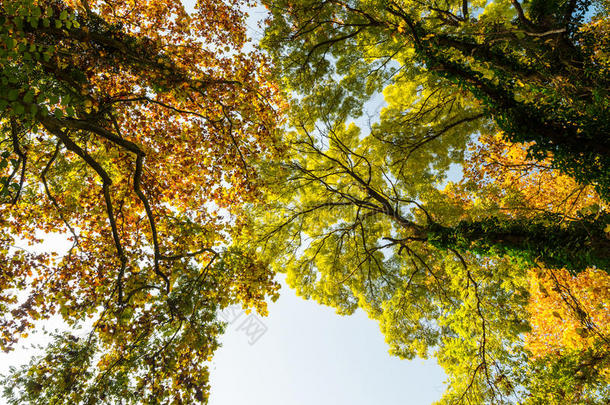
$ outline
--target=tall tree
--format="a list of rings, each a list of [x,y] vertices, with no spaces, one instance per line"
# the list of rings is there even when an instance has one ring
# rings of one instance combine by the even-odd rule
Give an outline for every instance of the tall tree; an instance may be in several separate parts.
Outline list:
[[[434,354],[448,374],[449,386],[442,403],[493,403],[534,402],[556,376],[568,377],[571,368],[562,363],[544,378],[535,379],[549,362],[535,360],[523,341],[530,326],[527,308],[531,267],[564,268],[571,274],[584,274],[594,267],[609,271],[608,211],[599,195],[607,199],[607,157],[590,135],[572,149],[572,129],[578,133],[596,119],[608,119],[607,102],[593,96],[567,102],[559,82],[577,88],[588,73],[575,67],[563,68],[561,45],[543,44],[550,36],[559,42],[568,28],[523,29],[516,13],[519,3],[445,4],[444,9],[431,2],[269,2],[272,15],[265,42],[276,56],[287,91],[295,95],[290,117],[294,129],[285,139],[290,142],[289,161],[269,168],[268,206],[255,212],[262,252],[274,261],[276,270],[286,272],[288,282],[300,294],[348,314],[360,307],[379,322],[393,354],[406,358]],[[366,130],[348,122],[361,114],[364,103],[373,101],[382,90],[386,105]],[[585,53],[586,43],[575,38],[587,30],[603,37],[601,19],[567,34],[564,39]],[[607,61],[598,51],[588,54],[597,76],[590,82],[607,92],[603,74]],[[582,382],[593,401],[604,397],[605,388],[593,374]],[[449,174],[458,164],[464,168],[465,182],[442,190]],[[555,112],[567,111],[583,118],[557,130]],[[606,132],[594,133],[601,143],[607,142]],[[541,68],[555,59],[559,68]],[[519,70],[530,63],[533,71],[527,74]]]
[[[608,395],[608,364],[610,344],[607,327],[607,318],[610,313],[603,303],[604,295],[610,284],[607,272],[591,267],[574,276],[569,269],[544,268],[536,266],[518,277],[528,284],[529,297],[526,316],[531,328],[530,332],[520,335],[524,343],[524,359],[519,365],[524,393],[522,403],[604,403]],[[550,161],[539,162],[525,159],[527,145],[509,145],[498,136],[484,136],[479,139],[465,165],[465,179],[459,184],[448,185],[447,191],[458,199],[471,213],[507,212],[514,216],[530,217],[546,211],[573,221],[583,216],[596,217],[608,209],[591,188],[580,185],[573,179],[552,170]],[[610,225],[605,229],[606,237],[610,238]]]
[[[359,307],[379,322],[392,354],[405,358],[434,354],[447,373],[449,386],[442,403],[511,403],[541,398],[541,388],[549,389],[554,378],[567,378],[584,357],[575,352],[568,368],[564,363],[544,378],[534,379],[549,364],[548,359],[537,361],[524,344],[524,334],[530,329],[528,303],[532,267],[567,268],[566,273],[588,274],[595,263],[607,271],[608,233],[603,204],[591,188],[580,193],[570,190],[583,188],[577,182],[563,183],[566,178],[550,169],[518,172],[540,162],[524,160],[526,145],[494,162],[498,167],[505,163],[505,172],[493,171],[487,176],[471,177],[472,167],[461,185],[449,184],[443,191],[438,183],[444,177],[430,168],[437,150],[445,150],[438,139],[419,149],[406,161],[393,162],[375,135],[377,127],[373,126],[371,134],[363,138],[356,126],[325,128],[324,137],[313,123],[309,131],[306,125],[292,132],[291,161],[266,169],[269,178],[268,204],[252,212],[258,234],[261,254],[273,262],[275,270],[286,273],[288,284],[304,297],[335,307],[340,314],[351,314]],[[542,190],[566,189],[565,195],[547,195],[542,209],[534,196],[527,202],[537,188],[503,184],[498,180],[512,175],[506,171],[516,171],[525,185],[538,184]],[[603,399],[599,373],[583,379],[583,387]],[[509,197],[500,200],[494,190],[500,189]],[[497,145],[493,144],[484,152],[491,156]],[[484,142],[474,145],[483,153]]]
[[[241,206],[258,198],[257,161],[271,157],[278,151],[277,127],[281,105],[274,85],[269,81],[268,66],[259,51],[246,51],[244,2],[199,1],[189,14],[180,1],[14,0],[0,5],[0,147],[2,151],[0,163],[0,259],[3,268],[0,278],[0,347],[7,351],[39,321],[58,314],[68,327],[92,326],[85,336],[74,331],[56,335],[46,353],[4,381],[10,403],[182,403],[205,402],[208,393],[206,360],[213,354],[223,326],[215,317],[216,310],[236,303],[265,312],[265,298],[276,295],[277,287],[268,268],[245,247],[229,246],[243,224]],[[30,252],[28,246],[48,240],[58,234],[68,234],[72,245],[64,256]]]
[[[337,83],[341,90],[335,92],[347,111],[351,111],[391,79],[397,82],[408,79],[427,90],[451,88],[454,93],[464,92],[477,101],[454,107],[475,109],[491,117],[511,142],[530,142],[530,154],[540,159],[551,156],[555,166],[584,184],[594,184],[604,199],[610,199],[610,119],[608,62],[606,54],[609,48],[608,23],[604,2],[538,0],[521,3],[515,0],[473,2],[466,0],[442,2],[412,0],[396,1],[348,1],[286,0],[266,3],[273,14],[267,33],[266,44],[280,62],[290,88],[306,93],[324,78],[333,78],[328,84]],[[592,5],[602,8],[601,16],[595,22],[584,24]]]

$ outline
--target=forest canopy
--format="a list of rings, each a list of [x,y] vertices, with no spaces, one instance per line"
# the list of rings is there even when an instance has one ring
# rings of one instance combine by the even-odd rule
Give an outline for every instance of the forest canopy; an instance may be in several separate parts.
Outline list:
[[[2,204],[0,208],[0,253],[3,269],[0,275],[1,348],[8,351],[41,320],[58,314],[70,329],[57,335],[45,354],[5,380],[6,394],[12,403],[204,403],[209,393],[207,361],[217,347],[224,326],[216,317],[217,310],[237,303],[265,312],[267,298],[276,295],[277,287],[269,270],[247,246],[233,246],[231,241],[243,222],[242,205],[259,197],[256,162],[276,155],[280,149],[278,127],[282,106],[276,87],[269,79],[268,64],[258,50],[247,51],[243,3],[199,2],[189,15],[180,2],[155,0],[138,2],[16,0],[2,3],[1,86]],[[41,232],[67,234],[73,245],[65,255],[39,254],[16,248],[17,242],[42,243]],[[91,325],[89,334],[83,337],[71,331],[84,324]]]
[[[378,322],[392,355],[407,359],[435,356],[447,375],[447,390],[438,403],[604,404],[610,397],[610,20],[606,1],[568,0],[433,1],[429,0],[263,0],[268,12],[262,43],[251,43],[245,24],[249,2],[202,0],[189,12],[179,0],[10,0],[0,6],[0,284],[0,348],[8,352],[42,320],[60,316],[66,326],[39,357],[3,378],[4,396],[13,404],[206,403],[209,393],[207,361],[212,357],[224,328],[217,311],[235,304],[266,314],[268,301],[278,298],[277,273],[285,273],[290,287],[303,297],[334,308],[344,316],[361,309]],[[41,244],[49,233],[67,235],[72,245],[63,256],[17,248],[20,243]],[[373,112],[370,104],[383,99],[383,108]],[[85,335],[74,332],[83,325],[90,329]]]

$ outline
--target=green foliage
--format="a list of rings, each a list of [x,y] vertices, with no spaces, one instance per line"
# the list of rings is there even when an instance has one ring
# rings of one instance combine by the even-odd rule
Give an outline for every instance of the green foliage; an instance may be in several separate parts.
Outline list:
[[[523,400],[524,405],[545,404],[558,405],[566,403],[583,404],[605,404],[610,396],[610,388],[605,377],[600,374],[600,370],[608,366],[608,354],[606,348],[600,347],[601,351],[596,348],[592,348],[584,352],[565,353],[560,356],[552,356],[535,360],[529,369],[523,370],[523,379],[531,394]]]
[[[604,2],[597,20],[585,23],[588,1],[472,1],[302,0],[263,1],[272,11],[263,45],[275,60],[277,77],[293,102],[282,147],[277,146],[275,87],[266,81],[266,65],[258,53],[241,54],[245,32],[232,2],[197,3],[210,8],[189,16],[172,1],[151,0],[121,14],[98,5],[107,15],[93,13],[86,2],[78,11],[59,1],[15,0],[0,6],[0,211],[0,254],[11,270],[0,275],[0,309],[6,313],[19,303],[13,292],[31,287],[32,295],[14,311],[16,319],[1,319],[2,348],[9,349],[35,321],[57,312],[72,328],[94,316],[93,331],[87,336],[57,334],[45,353],[4,379],[5,393],[11,403],[181,403],[206,402],[208,373],[205,363],[216,349],[223,329],[214,312],[237,302],[265,313],[265,297],[278,297],[270,265],[301,295],[349,315],[359,308],[378,321],[393,354],[403,358],[435,356],[447,372],[449,387],[441,403],[551,403],[560,399],[594,403],[607,395],[603,376],[593,367],[608,361],[602,349],[534,361],[523,345],[523,334],[527,332],[528,266],[567,267],[574,275],[593,265],[610,272],[609,213],[577,217],[511,212],[489,201],[473,207],[441,190],[478,135],[501,131],[508,141],[526,143],[531,157],[541,162],[550,157],[555,168],[596,189],[603,198],[610,201],[610,38]],[[33,243],[39,230],[71,232],[75,246],[61,259],[10,251],[15,233]],[[383,95],[386,104],[365,129],[361,112]],[[210,211],[228,207],[232,218],[225,220]],[[265,160],[285,148],[285,160]],[[248,249],[218,249],[230,241]]]
[[[544,215],[534,218],[510,220],[491,217],[476,221],[462,221],[455,227],[432,226],[429,235],[430,242],[436,247],[454,249],[462,252],[469,251],[483,256],[496,255],[508,255],[515,259],[516,265],[526,268],[542,263],[551,268],[567,268],[575,274],[593,265],[610,272],[610,244],[604,230],[610,220],[610,216],[607,214],[601,217],[593,216],[561,225],[561,219],[554,215]]]
[[[406,358],[434,354],[447,372],[449,387],[440,403],[520,403],[544,394],[543,385],[552,386],[550,375],[540,375],[539,383],[528,382],[539,366],[524,347],[523,334],[528,331],[528,268],[534,266],[567,267],[574,275],[593,265],[610,272],[608,213],[570,218],[552,213],[508,211],[494,201],[478,201],[483,195],[474,190],[462,204],[440,191],[448,175],[463,162],[468,142],[476,141],[477,135],[501,132],[509,142],[523,143],[541,166],[550,156],[553,167],[596,189],[604,199],[610,199],[610,104],[605,23],[585,23],[586,1],[568,2],[460,1],[438,2],[358,0],[348,1],[287,0],[266,2],[272,14],[263,43],[276,62],[278,76],[293,101],[287,162],[268,168],[267,206],[252,211],[262,255],[270,259],[276,271],[286,272],[289,284],[302,296],[336,308],[339,314],[349,314],[359,307],[379,323],[393,354]],[[369,120],[367,131],[360,116],[365,106],[376,102],[383,93],[385,106]],[[582,382],[593,395],[603,396],[603,388],[594,377]]]
[[[269,5],[273,15],[264,43],[276,59],[289,89],[316,97],[309,89],[321,84],[337,88],[334,103],[359,106],[376,91],[380,91],[388,81],[403,82],[403,78],[414,80],[428,91],[450,87],[455,94],[465,92],[479,102],[466,105],[485,111],[512,142],[531,142],[531,155],[540,160],[552,155],[555,166],[584,184],[594,184],[603,198],[610,199],[610,115],[608,70],[598,55],[607,55],[607,35],[604,25],[583,25],[585,12],[591,2],[529,2],[521,7],[518,2],[448,2],[441,7],[429,2],[397,1],[368,1],[330,2],[286,0]],[[415,72],[441,79],[434,88],[424,87],[426,82],[412,78]],[[586,44],[592,37],[603,43],[594,54]],[[343,115],[354,110],[339,109]]]

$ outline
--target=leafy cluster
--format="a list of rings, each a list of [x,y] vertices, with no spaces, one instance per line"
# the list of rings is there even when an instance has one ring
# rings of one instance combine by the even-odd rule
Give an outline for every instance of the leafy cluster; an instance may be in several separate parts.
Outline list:
[[[576,273],[584,270],[592,265],[602,269],[610,269],[610,244],[604,228],[610,221],[607,213],[603,216],[583,218],[577,222],[568,222],[562,225],[556,215],[542,215],[537,217],[512,220],[503,220],[497,217],[491,217],[476,221],[462,221],[454,227],[433,226],[429,234],[430,243],[438,248],[453,249],[463,252],[472,252],[483,256],[496,255],[507,255],[516,259],[515,264],[523,267],[534,266],[538,262],[554,268],[567,268]]]
[[[54,317],[70,331],[58,335],[43,355],[5,379],[6,395],[12,403],[204,403],[209,394],[207,362],[218,345],[217,338],[224,328],[216,318],[217,310],[237,304],[266,313],[266,299],[277,297],[277,287],[269,268],[247,247],[231,246],[244,221],[243,204],[259,199],[257,163],[279,153],[277,132],[282,104],[278,91],[270,80],[267,63],[258,51],[246,51],[244,3],[200,2],[190,15],[179,2],[155,0],[140,2],[17,0],[0,5],[0,180],[0,256],[3,266],[0,276],[0,349],[10,350],[42,320]],[[66,250],[58,254],[39,247],[60,234],[68,239]],[[81,326],[90,330],[79,334]]]
[[[265,212],[256,211],[254,222],[263,253],[298,293],[347,314],[360,307],[379,323],[393,354],[407,358],[434,354],[448,375],[448,388],[440,403],[560,403],[564,400],[602,403],[607,393],[598,368],[607,361],[608,335],[555,357],[537,358],[523,342],[540,315],[527,312],[533,267],[578,277],[591,271],[610,272],[608,199],[610,164],[606,12],[604,6],[586,1],[493,1],[347,1],[287,0],[266,2],[271,14],[263,44],[275,58],[278,76],[291,96],[288,160],[269,169]],[[360,115],[384,94],[379,114],[369,117],[368,128]],[[590,20],[589,9],[594,6],[601,11]],[[577,285],[568,283],[567,292]]]
[[[267,300],[277,298],[276,272],[283,272],[296,292],[347,315],[360,308],[379,323],[393,355],[405,358],[434,355],[447,373],[448,388],[440,403],[603,403],[608,398],[610,255],[610,34],[607,1],[571,0],[445,0],[263,0],[270,12],[260,49],[247,41],[245,1],[198,1],[190,13],[179,1],[15,0],[0,4],[0,263],[0,349],[11,350],[39,321],[57,316],[69,331],[54,334],[45,352],[2,380],[10,403],[206,403],[209,392],[207,364],[224,329],[215,312],[235,303],[265,314]],[[33,249],[58,233],[73,244],[61,254]]]

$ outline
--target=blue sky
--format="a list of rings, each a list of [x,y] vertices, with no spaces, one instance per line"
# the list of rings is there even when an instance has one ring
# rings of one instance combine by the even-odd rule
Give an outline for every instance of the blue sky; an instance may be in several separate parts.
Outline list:
[[[211,366],[211,405],[251,404],[256,405],[361,405],[429,404],[440,398],[444,389],[445,375],[434,359],[406,361],[390,356],[377,322],[367,318],[363,311],[351,316],[338,316],[333,309],[298,297],[284,284],[279,300],[270,305],[269,317],[259,318],[268,329],[253,345],[249,345],[249,337],[239,327],[246,318],[245,314],[229,325],[223,340],[223,346],[216,354]]]
[[[395,405],[400,404],[409,405],[430,404],[442,396],[445,375],[434,359],[408,361],[389,356],[388,349],[376,322],[369,319],[360,311],[351,316],[338,316],[333,309],[297,297],[291,289],[283,285],[280,298],[270,305],[270,316],[259,319],[267,329],[253,345],[244,330],[237,330],[248,315],[243,314],[227,327],[227,333],[222,337],[223,346],[217,352],[210,365],[211,405]],[[0,374],[7,372],[10,366],[26,363],[30,356],[39,351],[28,348],[31,343],[46,343],[46,337],[36,332],[11,354],[0,353]],[[60,322],[49,321],[45,324],[49,330],[60,326]],[[0,405],[7,403],[0,398]],[[56,245],[50,241],[47,245]]]

